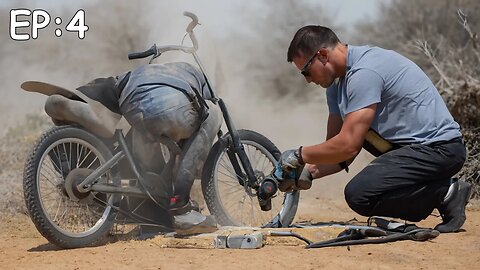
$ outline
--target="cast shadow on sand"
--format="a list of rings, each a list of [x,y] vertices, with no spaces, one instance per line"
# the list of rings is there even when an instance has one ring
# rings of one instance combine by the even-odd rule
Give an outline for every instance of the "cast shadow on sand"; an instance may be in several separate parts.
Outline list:
[[[81,247],[84,248],[92,248],[123,241],[138,240],[146,240],[144,239],[140,239],[138,230],[135,229],[127,233],[122,234],[108,235],[107,240],[94,245],[92,245],[85,247]],[[27,252],[39,252],[54,251],[58,251],[65,250],[65,248],[62,248],[55,245],[47,242],[36,247],[33,247],[27,250]]]

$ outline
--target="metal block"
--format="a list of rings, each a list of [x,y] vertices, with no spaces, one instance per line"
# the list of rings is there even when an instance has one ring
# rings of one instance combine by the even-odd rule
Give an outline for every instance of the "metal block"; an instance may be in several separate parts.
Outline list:
[[[228,248],[227,247],[227,236],[215,236],[214,240],[214,244],[215,248],[222,249]]]
[[[236,235],[227,237],[227,239],[226,244],[228,248],[241,249],[257,249],[263,247],[263,245],[264,235],[260,232],[256,232],[248,235]]]

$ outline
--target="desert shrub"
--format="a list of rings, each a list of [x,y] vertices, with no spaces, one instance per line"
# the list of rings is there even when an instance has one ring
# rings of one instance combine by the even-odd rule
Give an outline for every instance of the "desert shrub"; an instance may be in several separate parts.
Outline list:
[[[26,213],[26,210],[23,198],[23,189],[22,185],[23,175],[23,169],[26,158],[30,150],[35,141],[39,136],[41,132],[45,130],[52,125],[48,117],[44,114],[27,114],[23,120],[17,125],[9,129],[4,137],[0,139],[0,159],[1,163],[0,170],[0,213]]]

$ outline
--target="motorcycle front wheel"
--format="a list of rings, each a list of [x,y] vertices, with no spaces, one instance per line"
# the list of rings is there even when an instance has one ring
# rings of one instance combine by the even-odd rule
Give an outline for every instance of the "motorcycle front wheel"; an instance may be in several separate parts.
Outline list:
[[[240,183],[239,178],[245,180],[244,171],[239,177],[235,171],[227,153],[231,144],[229,143],[230,137],[227,133],[223,138],[214,144],[204,165],[202,176],[202,190],[208,208],[211,214],[215,215],[219,224],[229,226],[245,226],[260,227],[264,226],[283,227],[290,225],[294,218],[296,213],[300,194],[296,191],[285,193],[278,191],[276,195],[272,198],[272,207],[270,211],[262,211],[257,198],[255,190],[247,186]],[[281,154],[277,147],[269,140],[259,133],[249,130],[239,130],[238,132],[240,141],[244,148],[255,174],[259,177],[268,175],[272,172],[275,165]]]

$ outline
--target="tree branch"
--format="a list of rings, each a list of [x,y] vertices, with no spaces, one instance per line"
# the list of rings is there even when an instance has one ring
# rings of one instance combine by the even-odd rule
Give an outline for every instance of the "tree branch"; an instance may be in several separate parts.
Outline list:
[[[461,24],[468,34],[473,45],[473,48],[476,49],[478,48],[478,37],[477,33],[473,33],[467,21],[467,15],[460,9],[458,9],[457,12],[459,19],[459,23]]]
[[[430,46],[429,46],[427,41],[423,41],[417,40],[415,46],[420,50],[426,55],[428,59],[439,74],[441,78],[441,80],[447,84],[450,89],[453,85],[448,77],[446,76],[441,67],[440,64],[433,54]],[[448,94],[452,94],[451,90],[444,88],[440,90]]]

